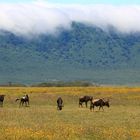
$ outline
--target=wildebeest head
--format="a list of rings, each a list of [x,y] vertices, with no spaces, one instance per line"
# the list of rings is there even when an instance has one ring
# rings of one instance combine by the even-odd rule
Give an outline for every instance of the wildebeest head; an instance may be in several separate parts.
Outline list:
[[[62,106],[63,105],[59,106],[59,110],[62,110]]]
[[[108,100],[104,102],[105,104],[105,106],[110,107],[109,100]]]
[[[92,95],[91,97],[90,95],[90,101],[94,100],[93,99]]]

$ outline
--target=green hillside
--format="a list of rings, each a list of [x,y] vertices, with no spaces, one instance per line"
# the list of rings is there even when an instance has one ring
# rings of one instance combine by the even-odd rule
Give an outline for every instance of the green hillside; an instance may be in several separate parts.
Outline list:
[[[43,83],[49,81],[70,81],[81,80],[90,81],[94,83],[101,84],[119,84],[128,85],[135,84],[140,85],[140,76],[139,72],[140,68],[140,33],[123,34],[118,32],[114,29],[110,27],[109,31],[104,31],[98,27],[89,26],[79,23],[72,23],[72,30],[64,30],[61,28],[57,30],[60,32],[54,35],[43,34],[39,36],[33,36],[30,38],[18,36],[14,34],[5,31],[1,31],[0,38],[0,84],[6,83],[10,81],[17,83],[31,84],[36,83]]]

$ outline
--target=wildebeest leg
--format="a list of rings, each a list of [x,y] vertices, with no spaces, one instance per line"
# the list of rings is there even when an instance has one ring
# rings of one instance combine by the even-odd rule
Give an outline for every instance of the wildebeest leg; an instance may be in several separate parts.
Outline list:
[[[100,107],[101,107],[104,112],[103,106],[103,102]]]
[[[84,103],[80,102],[79,105],[79,107],[83,107],[82,103],[83,104]]]
[[[60,105],[59,107],[58,105],[57,110],[61,110]]]
[[[92,103],[90,106],[90,111],[94,111],[94,105]]]
[[[86,107],[87,109],[87,102],[85,102]]]
[[[27,102],[25,100],[25,105],[27,108]]]
[[[103,106],[99,106],[99,111],[101,107],[104,112]]]
[[[21,107],[22,101],[20,101],[19,106],[20,107]]]
[[[3,102],[0,102],[0,106],[3,107]]]
[[[25,102],[23,100],[22,105],[23,107],[25,103]]]
[[[94,104],[92,108],[93,108],[93,112],[94,110]]]
[[[29,100],[28,102],[28,107],[29,105]]]
[[[83,107],[83,103],[81,101],[81,107]]]
[[[93,107],[92,102],[90,105],[90,111],[92,111]]]
[[[79,107],[82,107],[82,104],[79,100]]]
[[[24,102],[23,100],[21,103],[22,107],[24,103]]]
[[[102,107],[103,112],[104,110],[102,105]]]

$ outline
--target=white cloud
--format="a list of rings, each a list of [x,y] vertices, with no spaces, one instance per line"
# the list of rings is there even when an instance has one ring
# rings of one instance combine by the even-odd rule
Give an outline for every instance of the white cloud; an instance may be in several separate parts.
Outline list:
[[[109,25],[114,27],[119,31],[128,33],[131,32],[139,32],[140,30],[140,6],[135,5],[131,6],[124,6],[102,5],[62,5],[52,4],[45,2],[40,1],[42,2],[37,1],[37,2],[26,3],[22,4],[0,4],[0,29],[2,30],[6,30],[17,34],[28,35],[46,33],[56,33],[57,29],[60,27],[62,27],[66,29],[70,29],[72,21],[81,22],[86,24],[90,24],[96,26],[106,29]]]

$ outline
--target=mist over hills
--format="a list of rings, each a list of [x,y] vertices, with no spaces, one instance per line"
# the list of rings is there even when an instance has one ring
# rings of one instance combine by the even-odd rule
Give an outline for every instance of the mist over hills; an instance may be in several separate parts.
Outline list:
[[[111,26],[107,32],[98,27],[94,26],[86,25],[82,23],[72,22],[72,30],[66,30],[62,28],[58,28],[59,32],[55,35],[44,34],[30,38],[23,37],[7,31],[1,31],[0,36],[0,83],[6,83],[10,81],[19,83],[23,83],[28,84],[59,80],[64,81],[85,80],[100,84],[119,84],[128,85],[135,84],[140,85],[140,77],[139,73],[140,67],[140,32],[122,33],[117,31]]]

